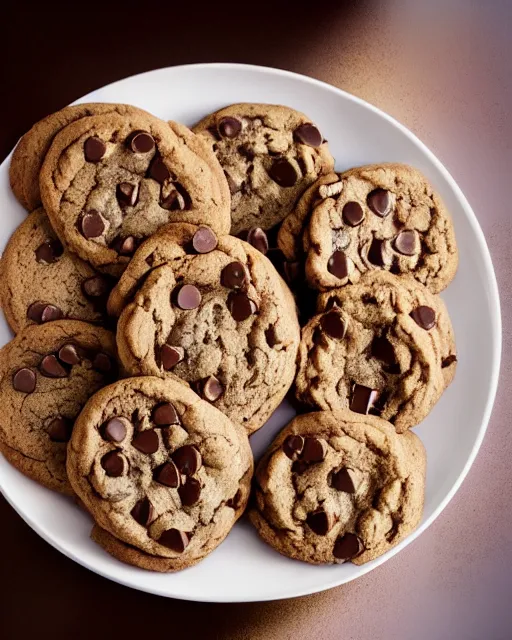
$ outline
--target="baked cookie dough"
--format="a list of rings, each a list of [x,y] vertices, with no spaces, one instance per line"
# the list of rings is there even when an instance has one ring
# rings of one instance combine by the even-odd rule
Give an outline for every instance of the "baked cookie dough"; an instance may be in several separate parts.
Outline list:
[[[0,351],[0,401],[2,408],[2,419],[0,423],[0,450],[10,463],[23,473],[46,487],[69,495],[73,494],[65,469],[66,446],[72,432],[74,420],[90,396],[116,377],[115,342],[113,334],[102,328],[74,320],[59,320],[48,324],[28,326]]]
[[[306,276],[311,286],[322,291],[356,282],[363,273],[370,270],[386,270],[396,275],[410,274],[435,294],[446,287],[455,275],[458,263],[458,254],[453,225],[446,207],[423,175],[417,170],[407,165],[391,163],[359,167],[340,174],[331,174],[310,189],[281,226],[278,239],[279,246],[289,261],[300,260],[304,254]]]
[[[425,418],[454,377],[457,362],[455,342],[451,323],[444,303],[410,276],[398,277],[384,271],[372,271],[363,275],[357,284],[346,286],[320,295],[318,301],[318,313],[303,329],[299,350],[296,383],[296,397],[307,405],[326,410],[349,408],[358,413],[372,413],[380,416],[393,424],[398,432],[403,432]]]
[[[409,535],[420,524],[424,499],[426,457],[422,442],[411,432],[397,436],[392,426],[380,418],[343,411],[317,412],[298,416],[281,432],[260,461],[255,474],[253,506],[249,512],[250,519],[264,541],[286,556],[314,564],[351,562],[361,565],[382,555]]]
[[[192,129],[205,140],[214,151],[226,175],[232,195],[231,211],[233,235],[257,226],[266,230],[280,223],[293,208],[297,199],[307,187],[323,174],[332,172],[334,161],[322,134],[306,115],[285,106],[241,103],[228,106],[208,116]]]
[[[101,324],[107,321],[106,305],[108,296],[116,280],[98,272],[63,246],[56,236],[44,211],[41,207],[32,213],[24,220],[11,237],[4,251],[0,265],[0,301],[8,322],[15,333],[30,324],[38,324],[62,318],[66,318]]]
[[[198,393],[250,433],[261,427],[282,400],[293,382],[300,331],[292,295],[269,261],[248,243],[231,236],[217,236],[208,228],[176,223],[146,241],[138,250],[109,298],[109,311],[119,316],[117,339],[120,360],[130,375],[157,375],[171,380],[176,376],[194,386]]]
[[[111,113],[83,118],[68,125],[55,136],[40,171],[40,185],[42,200],[53,227],[63,243],[94,266],[115,276],[120,275],[140,242],[170,222],[177,221],[208,224],[219,233],[228,233],[230,228],[230,197],[228,185],[218,162],[206,143],[184,126],[171,122],[167,123],[142,112],[125,114]]]
[[[162,572],[176,571],[196,564],[220,544],[243,512],[249,495],[253,466],[252,453],[244,430],[179,382],[151,377],[124,379],[103,389],[90,399],[77,420],[68,449],[67,470],[73,488],[97,522],[92,537],[118,559],[133,565]]]

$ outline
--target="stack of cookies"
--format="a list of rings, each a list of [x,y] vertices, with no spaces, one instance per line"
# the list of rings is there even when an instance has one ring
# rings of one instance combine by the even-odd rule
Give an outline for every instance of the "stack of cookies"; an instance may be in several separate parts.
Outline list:
[[[457,358],[451,322],[439,294],[456,274],[457,250],[450,216],[424,177],[411,167],[394,163],[361,167],[337,174],[324,136],[306,115],[284,106],[236,104],[207,116],[191,130],[125,104],[85,104],[65,108],[36,124],[18,143],[10,167],[11,187],[29,214],[10,239],[1,261],[0,296],[4,313],[16,337],[0,351],[0,400],[5,410],[0,423],[0,451],[23,473],[47,487],[73,497],[94,519],[92,538],[119,560],[154,571],[176,571],[196,564],[219,545],[249,504],[249,517],[263,539],[282,554],[311,563],[369,562],[397,544],[419,524],[423,506],[426,460],[422,443],[409,429],[424,419],[454,377]],[[288,393],[293,393],[301,413],[276,438],[254,472],[248,436],[262,427]]]

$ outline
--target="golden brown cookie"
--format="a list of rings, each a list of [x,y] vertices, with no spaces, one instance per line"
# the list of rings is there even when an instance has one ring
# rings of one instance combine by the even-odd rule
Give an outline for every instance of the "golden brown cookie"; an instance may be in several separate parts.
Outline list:
[[[93,530],[93,538],[117,558],[130,564],[158,571],[176,571],[196,564],[220,544],[243,512],[249,495],[253,466],[252,453],[244,430],[179,382],[151,377],[124,379],[103,389],[91,398],[77,420],[68,449],[67,470],[72,486],[100,527]]]
[[[59,320],[39,326],[34,325],[26,327],[0,351],[0,402],[2,406],[2,419],[0,423],[0,450],[9,461],[24,474],[51,489],[67,494],[72,494],[65,469],[66,445],[71,435],[74,421],[84,404],[93,393],[114,379],[116,374],[114,335],[100,327],[73,320]]]
[[[230,197],[227,183],[217,160],[205,142],[182,125],[162,121],[148,114],[141,113],[121,115],[111,113],[83,118],[68,125],[56,135],[47,154],[40,173],[40,188],[45,209],[56,232],[63,243],[94,266],[113,275],[121,273],[140,242],[170,222],[177,221],[208,224],[219,233],[228,233],[230,226]]]
[[[358,413],[373,413],[391,422],[400,433],[417,424],[426,417],[454,376],[457,362],[453,329],[444,303],[410,276],[397,277],[384,271],[372,271],[363,275],[357,284],[335,289],[318,297],[318,314],[303,329],[299,351],[296,384],[296,397],[308,405],[327,410],[349,408]]]
[[[293,381],[300,333],[293,299],[288,289],[268,260],[250,245],[232,236],[216,237],[209,228],[182,224],[176,224],[149,239],[139,248],[109,299],[110,312],[121,315],[118,323],[117,340],[120,359],[130,375],[155,375],[171,379],[176,376],[194,386],[200,394],[250,433],[261,427],[282,400]]]
[[[435,294],[446,287],[455,275],[458,263],[458,253],[452,221],[446,208],[424,176],[417,170],[407,165],[390,163],[359,167],[340,174],[332,174],[311,188],[284,222],[279,232],[278,244],[288,260],[294,261],[304,259],[306,276],[311,286],[322,291],[356,282],[362,274],[370,270],[386,270],[397,275],[410,274]]]
[[[232,195],[231,214],[233,235],[257,226],[266,230],[280,223],[288,214],[303,191],[321,175],[332,171],[334,162],[326,142],[318,129],[307,116],[288,107],[278,105],[242,103],[226,107],[208,116],[195,126],[193,130],[206,140],[215,153],[226,175]]]
[[[107,320],[106,305],[108,295],[115,282],[112,278],[99,273],[83,260],[62,246],[51,226],[44,209],[40,208],[29,215],[16,230],[10,239],[4,251],[1,262],[0,293],[1,306],[13,331],[18,333],[25,325],[38,324],[62,318],[74,319],[94,323],[102,324]]]
[[[361,565],[382,555],[409,535],[420,523],[424,501],[426,456],[421,440],[411,432],[398,436],[390,424],[379,418],[343,410],[331,412],[323,411],[298,416],[282,431],[266,452],[255,470],[254,499],[249,513],[250,519],[265,542],[286,556],[314,564],[337,564],[349,561]]]

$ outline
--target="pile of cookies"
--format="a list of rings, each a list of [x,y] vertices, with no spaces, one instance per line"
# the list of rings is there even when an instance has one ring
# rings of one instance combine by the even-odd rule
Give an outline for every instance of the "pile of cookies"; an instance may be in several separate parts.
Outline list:
[[[30,213],[8,242],[1,261],[0,300],[15,337],[0,351],[0,451],[22,472],[48,488],[70,496],[94,518],[92,538],[119,560],[154,571],[176,571],[196,564],[220,544],[249,503],[248,516],[263,539],[282,554],[312,563],[367,562],[392,548],[420,523],[424,497],[426,458],[421,441],[409,430],[428,414],[454,376],[457,359],[451,322],[438,293],[454,278],[458,257],[452,222],[442,202],[418,170],[399,164],[371,165],[336,174],[326,139],[306,115],[284,106],[235,104],[205,117],[192,130],[125,104],[85,104],[65,108],[36,124],[20,141],[12,157],[10,176],[13,193]],[[262,427],[288,393],[294,395],[299,415],[279,434],[254,470],[248,435]]]

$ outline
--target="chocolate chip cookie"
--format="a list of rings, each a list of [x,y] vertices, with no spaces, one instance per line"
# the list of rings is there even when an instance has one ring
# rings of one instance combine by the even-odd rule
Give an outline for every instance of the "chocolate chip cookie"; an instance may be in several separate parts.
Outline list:
[[[44,210],[40,208],[29,215],[13,234],[4,251],[1,262],[0,287],[0,298],[6,318],[15,333],[28,324],[38,324],[62,318],[68,318],[101,324],[107,320],[106,305],[109,292],[115,282],[112,278],[97,272],[91,266],[63,247],[52,228]]]
[[[231,210],[233,235],[257,226],[266,230],[281,222],[288,214],[303,191],[321,175],[332,171],[334,161],[322,134],[307,116],[288,107],[264,104],[234,104],[207,116],[192,129],[206,140],[215,153],[226,175],[232,196]]]
[[[172,122],[167,123],[145,113],[127,114],[110,113],[80,119],[68,125],[55,136],[43,164],[40,175],[40,186],[43,203],[54,229],[63,243],[94,266],[115,276],[120,275],[140,242],[171,221],[180,221],[208,224],[218,232],[228,234],[230,226],[230,197],[227,183],[218,162],[206,143],[183,126]]]
[[[71,484],[101,529],[95,528],[92,536],[118,559],[137,566],[158,571],[177,571],[197,563],[221,543],[244,510],[249,494],[253,467],[252,454],[244,430],[179,382],[151,377],[140,377],[122,380],[101,390],[87,403],[76,422],[68,449],[67,470]]]
[[[346,410],[324,411],[298,416],[279,434],[258,465],[255,475],[254,505],[248,513],[262,539],[284,555],[314,564],[337,564],[348,561],[361,565],[382,555],[409,535],[420,524],[424,499],[426,456],[422,443],[411,431],[398,436],[391,425],[378,417],[359,414]]]
[[[100,388],[113,380],[116,373],[114,336],[109,331],[86,323],[70,320],[59,320],[48,324],[27,326],[0,351],[0,401],[2,408],[2,419],[0,423],[0,450],[7,459],[24,474],[51,489],[67,494],[73,494],[65,469],[66,447],[72,431],[74,420],[89,397]]]
[[[293,381],[296,355],[300,336],[294,302],[290,292],[266,257],[246,242],[231,236],[217,236],[208,228],[176,223],[146,241],[138,250],[109,299],[109,310],[116,315],[121,314],[118,325],[117,340],[120,358],[130,375],[154,375],[170,378],[176,376],[193,385],[199,394],[251,433],[262,426],[283,398]]]
[[[67,107],[46,117],[35,124],[20,140],[13,153],[9,172],[11,188],[19,201],[28,211],[32,211],[41,205],[41,198],[39,186],[39,173],[45,156],[55,135],[67,125],[83,117],[113,113],[121,115],[132,113],[146,113],[132,106],[106,103],[87,103]]]
[[[297,398],[308,405],[327,410],[349,408],[357,413],[378,415],[392,423],[398,432],[403,432],[425,418],[453,378],[457,361],[453,330],[443,301],[409,276],[398,277],[384,271],[372,271],[362,275],[358,283],[330,291],[319,296],[318,305],[319,313],[303,329],[299,350],[296,389]]]
[[[312,287],[323,291],[350,283],[356,283],[363,272],[376,269],[389,271],[397,275],[410,274],[435,294],[443,290],[454,277],[458,263],[458,253],[452,221],[442,201],[422,174],[414,168],[400,164],[384,164],[359,167],[338,175],[336,180],[334,175],[311,189],[284,222],[279,233],[279,246],[289,260],[299,260],[301,240],[306,262],[306,276]]]

